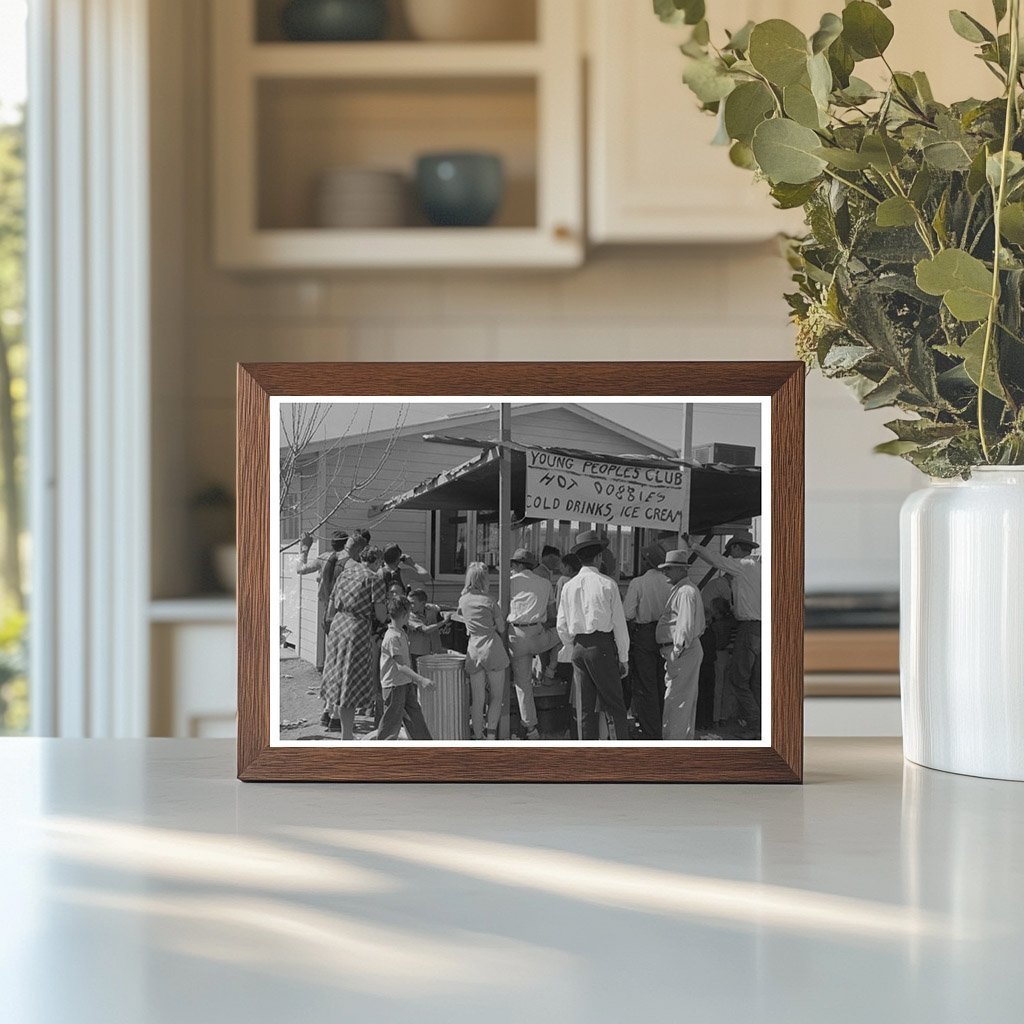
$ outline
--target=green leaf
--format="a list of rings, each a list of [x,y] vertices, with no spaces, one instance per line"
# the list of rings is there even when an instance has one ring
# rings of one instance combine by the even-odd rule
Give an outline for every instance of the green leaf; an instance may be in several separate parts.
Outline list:
[[[1024,157],[1015,151],[1007,152],[1006,167],[1006,178],[1008,191],[1012,191],[1017,181],[1024,173]],[[1001,151],[990,155],[986,162],[986,177],[993,191],[998,190],[1003,164],[1003,155]]]
[[[872,167],[884,173],[890,173],[894,171],[904,156],[904,152],[900,144],[893,139],[879,134],[869,134],[864,137],[859,152],[867,159]]]
[[[986,167],[988,155],[987,147],[982,147],[971,160],[965,185],[970,195],[975,196],[986,185]]]
[[[781,19],[771,19],[756,25],[752,31],[747,56],[757,71],[773,84],[783,87],[796,83],[804,74],[809,54],[807,38],[795,26]]]
[[[705,0],[653,0],[653,10],[662,22],[669,24],[682,24],[695,25],[705,17]]]
[[[707,46],[710,41],[710,29],[706,19],[702,19],[694,26],[691,38],[692,41],[701,46]]]
[[[875,223],[879,228],[910,226],[916,223],[917,217],[914,206],[909,200],[899,196],[886,199],[875,210]]]
[[[993,7],[997,25],[1006,17],[1007,11],[1007,0],[993,0]]]
[[[783,106],[786,114],[790,119],[807,128],[816,129],[824,127],[824,120],[820,109],[814,96],[811,91],[809,82],[803,81],[786,86],[783,90]]]
[[[853,0],[843,10],[843,38],[857,56],[863,59],[879,57],[883,54],[893,38],[894,30],[892,22],[873,4],[860,0]]]
[[[724,49],[740,53],[746,53],[749,47],[751,33],[756,23],[753,21],[748,21],[745,25],[735,32],[730,35],[729,42],[725,45]]]
[[[927,164],[922,164],[919,170],[915,176],[908,194],[909,199],[918,206],[921,206],[927,197],[934,181],[934,176],[931,170]]]
[[[986,318],[989,310],[992,273],[982,261],[959,249],[946,249],[932,258],[923,260],[916,265],[915,271],[918,287],[928,294],[942,296],[947,307],[954,317],[964,322],[972,322]]]
[[[783,118],[777,118],[759,123],[753,135],[752,148],[760,169],[771,183],[803,184],[818,178],[826,166],[826,162],[814,152],[820,146],[820,140],[814,131]]]
[[[926,72],[918,71],[913,73],[912,77],[917,88],[918,94],[926,104],[934,103],[934,96]]]
[[[1001,217],[1001,234],[1004,239],[1014,244],[1024,246],[1024,203],[1015,203],[1007,205],[1003,210]]]
[[[851,76],[855,66],[855,56],[841,35],[827,50],[828,59],[837,88],[844,89],[849,85]]]
[[[927,444],[957,436],[963,429],[961,425],[954,423],[941,423],[923,418],[916,420],[896,420],[886,423],[885,427],[895,434],[899,440],[912,441],[922,444]]]
[[[821,16],[819,30],[812,35],[811,42],[812,53],[816,55],[821,53],[830,47],[833,42],[838,39],[843,30],[843,23],[841,18],[831,13],[826,13]]]
[[[818,185],[817,181],[799,184],[779,183],[774,185],[771,189],[771,194],[779,209],[792,209],[803,206],[816,192]]]
[[[996,36],[975,19],[963,11],[955,10],[949,10],[949,19],[954,31],[963,38],[973,43],[980,44],[987,41],[993,42]]]
[[[831,92],[833,87],[833,77],[826,55],[820,54],[811,57],[807,63],[807,69],[811,92],[817,104],[823,115],[822,124],[826,124]]]
[[[975,386],[980,386],[982,362],[984,350],[985,325],[981,325],[959,346],[940,346],[937,350],[953,358],[962,360],[964,370]],[[996,364],[995,342],[990,343],[990,350],[985,375],[985,391],[1005,401],[1005,392],[999,380]]]
[[[755,128],[775,110],[775,100],[769,88],[761,82],[746,82],[738,85],[725,101],[725,126],[731,138],[750,145]]]
[[[892,440],[875,445],[873,449],[874,453],[901,456],[909,452],[914,451],[920,447],[919,443],[915,441],[903,440]]]
[[[729,156],[731,163],[738,167],[748,170],[758,170],[757,163],[752,150],[749,145],[741,141],[735,141],[731,147],[729,152]]]
[[[722,100],[732,92],[736,85],[735,81],[722,67],[717,60],[705,59],[692,59],[687,62],[682,79],[701,102],[707,104]]]
[[[922,154],[925,160],[934,167],[940,170],[951,171],[959,171],[968,170],[971,165],[971,158],[961,143],[952,141],[941,140],[925,144],[922,148]]]
[[[950,193],[948,189],[943,191],[942,196],[932,220],[931,224],[942,247],[948,246],[949,242],[949,237],[946,227],[946,223],[949,207]]]
[[[866,410],[871,410],[893,405],[897,400],[902,389],[901,381],[898,375],[893,374],[872,390],[862,397],[861,402]]]
[[[841,148],[827,147],[819,147],[813,152],[831,165],[845,171],[854,171],[866,169],[871,166],[870,159],[858,152]]]
[[[892,77],[892,84],[897,94],[898,100],[905,106],[912,110],[923,105],[922,100],[918,93],[917,84],[912,76],[901,72],[895,72]]]
[[[852,104],[857,105],[878,97],[880,94],[870,84],[855,76],[850,76],[848,85],[841,90],[841,95],[844,100]]]

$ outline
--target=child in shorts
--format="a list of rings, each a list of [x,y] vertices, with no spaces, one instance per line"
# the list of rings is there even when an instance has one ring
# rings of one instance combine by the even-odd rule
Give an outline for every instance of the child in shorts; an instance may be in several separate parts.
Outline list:
[[[431,734],[424,717],[418,694],[418,686],[430,687],[434,685],[432,680],[419,674],[414,670],[405,628],[409,620],[410,604],[406,597],[396,595],[389,597],[387,604],[389,623],[381,644],[380,665],[380,682],[383,692],[384,708],[377,736],[381,740],[397,739],[403,726],[411,740],[432,740]]]

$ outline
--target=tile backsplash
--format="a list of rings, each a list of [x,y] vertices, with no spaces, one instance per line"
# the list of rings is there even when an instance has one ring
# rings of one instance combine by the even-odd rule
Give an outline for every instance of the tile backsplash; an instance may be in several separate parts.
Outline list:
[[[760,247],[654,248],[595,253],[587,265],[574,272],[444,272],[366,273],[305,278],[234,277],[214,271],[203,260],[191,261],[186,290],[187,376],[183,382],[186,413],[186,461],[194,484],[232,478],[234,362],[244,360],[442,360],[777,359],[792,358],[792,333],[781,296],[787,285],[787,267],[768,244]],[[897,583],[897,516],[900,502],[915,485],[915,471],[895,459],[872,455],[871,446],[884,438],[885,413],[867,415],[841,385],[808,377],[807,432],[807,576],[809,590],[894,588]]]

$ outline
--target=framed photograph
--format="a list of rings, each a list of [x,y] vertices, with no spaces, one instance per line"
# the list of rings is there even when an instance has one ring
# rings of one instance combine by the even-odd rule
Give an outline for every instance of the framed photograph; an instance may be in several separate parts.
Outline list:
[[[797,362],[603,363],[306,363],[238,366],[238,775],[244,781],[798,782],[802,779],[803,619],[803,365]]]

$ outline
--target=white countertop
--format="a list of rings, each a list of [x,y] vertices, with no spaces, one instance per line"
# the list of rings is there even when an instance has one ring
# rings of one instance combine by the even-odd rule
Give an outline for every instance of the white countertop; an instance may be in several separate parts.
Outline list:
[[[805,787],[648,786],[242,785],[234,780],[234,745],[224,741],[130,741],[0,740],[1,1018],[10,1024],[343,1021],[490,1022],[707,1021],[738,1022],[1017,1022],[1024,1011],[1024,785],[945,775],[902,763],[898,740],[809,740]]]

